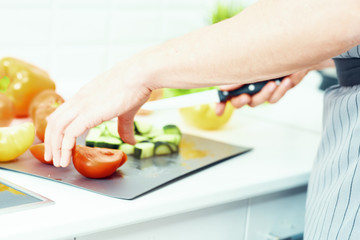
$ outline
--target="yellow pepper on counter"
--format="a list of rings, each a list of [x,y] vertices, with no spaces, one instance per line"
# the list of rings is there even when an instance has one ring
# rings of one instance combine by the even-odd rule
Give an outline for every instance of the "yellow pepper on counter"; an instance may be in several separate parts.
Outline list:
[[[234,108],[229,101],[227,102],[224,113],[220,116],[216,115],[215,108],[215,104],[209,104],[197,105],[192,107],[188,107],[179,109],[181,117],[183,118],[185,122],[198,128],[208,130],[215,130],[220,128],[226,124],[229,120],[232,115]]]
[[[29,107],[33,98],[39,93],[47,89],[51,89],[55,90],[55,83],[51,79],[47,72],[39,68],[21,60],[9,57],[7,57],[0,60],[0,92],[4,93],[12,100],[14,107],[15,117],[27,117],[28,115]]]
[[[9,161],[15,159],[21,155],[33,144],[35,137],[35,129],[34,124],[30,122],[26,122],[16,126],[10,127],[0,127],[0,162]]]

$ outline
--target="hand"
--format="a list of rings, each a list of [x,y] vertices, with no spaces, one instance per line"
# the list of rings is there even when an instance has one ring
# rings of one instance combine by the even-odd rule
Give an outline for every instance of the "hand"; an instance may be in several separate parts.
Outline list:
[[[285,77],[278,86],[274,81],[268,82],[261,91],[251,97],[249,94],[242,94],[238,96],[231,98],[230,101],[234,107],[239,108],[244,107],[242,106],[248,105],[251,107],[255,107],[265,102],[268,102],[272,104],[277,102],[284,96],[287,91],[297,85],[306,75],[310,70],[303,70]],[[219,88],[224,91],[229,91],[234,90],[244,85],[242,84],[238,85],[224,85]],[[223,114],[225,107],[225,103],[218,103],[216,107],[216,114],[219,116]]]
[[[140,77],[141,72],[130,64],[126,62],[101,75],[86,85],[75,95],[63,104],[53,113],[48,117],[48,123],[45,134],[45,160],[49,161],[53,160],[54,166],[59,167],[65,167],[69,165],[73,147],[75,146],[77,137],[84,133],[86,130],[96,126],[102,122],[108,120],[118,117],[118,131],[124,141],[134,145],[135,141],[133,134],[133,119],[140,106],[146,102],[150,95],[151,90],[146,87],[144,83],[144,76]]]

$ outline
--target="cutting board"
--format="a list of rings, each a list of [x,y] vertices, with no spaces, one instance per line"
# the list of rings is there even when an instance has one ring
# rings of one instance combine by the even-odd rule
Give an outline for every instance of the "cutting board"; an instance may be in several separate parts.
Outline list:
[[[17,159],[13,161],[4,163],[0,163],[0,168],[28,174],[71,185],[77,187],[112,197],[129,200],[133,199],[159,187],[201,170],[249,151],[251,149],[246,147],[231,145],[195,136],[184,134],[179,149],[179,153],[166,156],[158,156],[146,159],[136,159],[130,156],[128,157],[128,161],[122,166],[110,177],[103,179],[89,179],[79,174],[72,165],[66,168],[57,168],[51,165],[44,164],[35,159],[28,151]],[[84,136],[80,136],[77,141],[78,144],[84,145]]]

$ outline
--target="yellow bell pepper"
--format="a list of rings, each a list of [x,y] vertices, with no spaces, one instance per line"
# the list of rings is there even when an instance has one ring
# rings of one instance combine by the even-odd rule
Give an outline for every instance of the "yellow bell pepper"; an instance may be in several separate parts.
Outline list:
[[[9,161],[15,159],[21,155],[33,144],[35,137],[35,128],[32,122],[27,122],[16,126],[10,127],[4,127],[0,128],[0,162]]]
[[[21,60],[9,57],[7,57],[0,60],[0,92],[4,93],[13,101],[14,107],[15,117],[27,117],[28,115],[29,107],[33,98],[38,94],[44,90],[51,89],[55,90],[55,83],[50,77],[47,72],[35,66]]]

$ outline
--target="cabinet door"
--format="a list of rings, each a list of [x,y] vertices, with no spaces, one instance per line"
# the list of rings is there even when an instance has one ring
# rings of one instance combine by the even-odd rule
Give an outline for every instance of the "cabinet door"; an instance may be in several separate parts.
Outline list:
[[[302,232],[303,234],[305,211],[306,194],[307,186],[297,188],[285,191],[251,199],[250,198],[249,209],[248,234],[246,239],[251,240],[259,240],[282,239],[288,237],[296,237],[297,240]]]
[[[75,239],[80,240],[99,240],[97,239],[108,240],[122,239],[131,240],[185,240],[198,240],[202,239],[211,240],[244,240],[246,220],[246,216],[248,201],[236,202],[195,211],[176,215],[164,218],[111,230],[84,236],[80,236]]]

